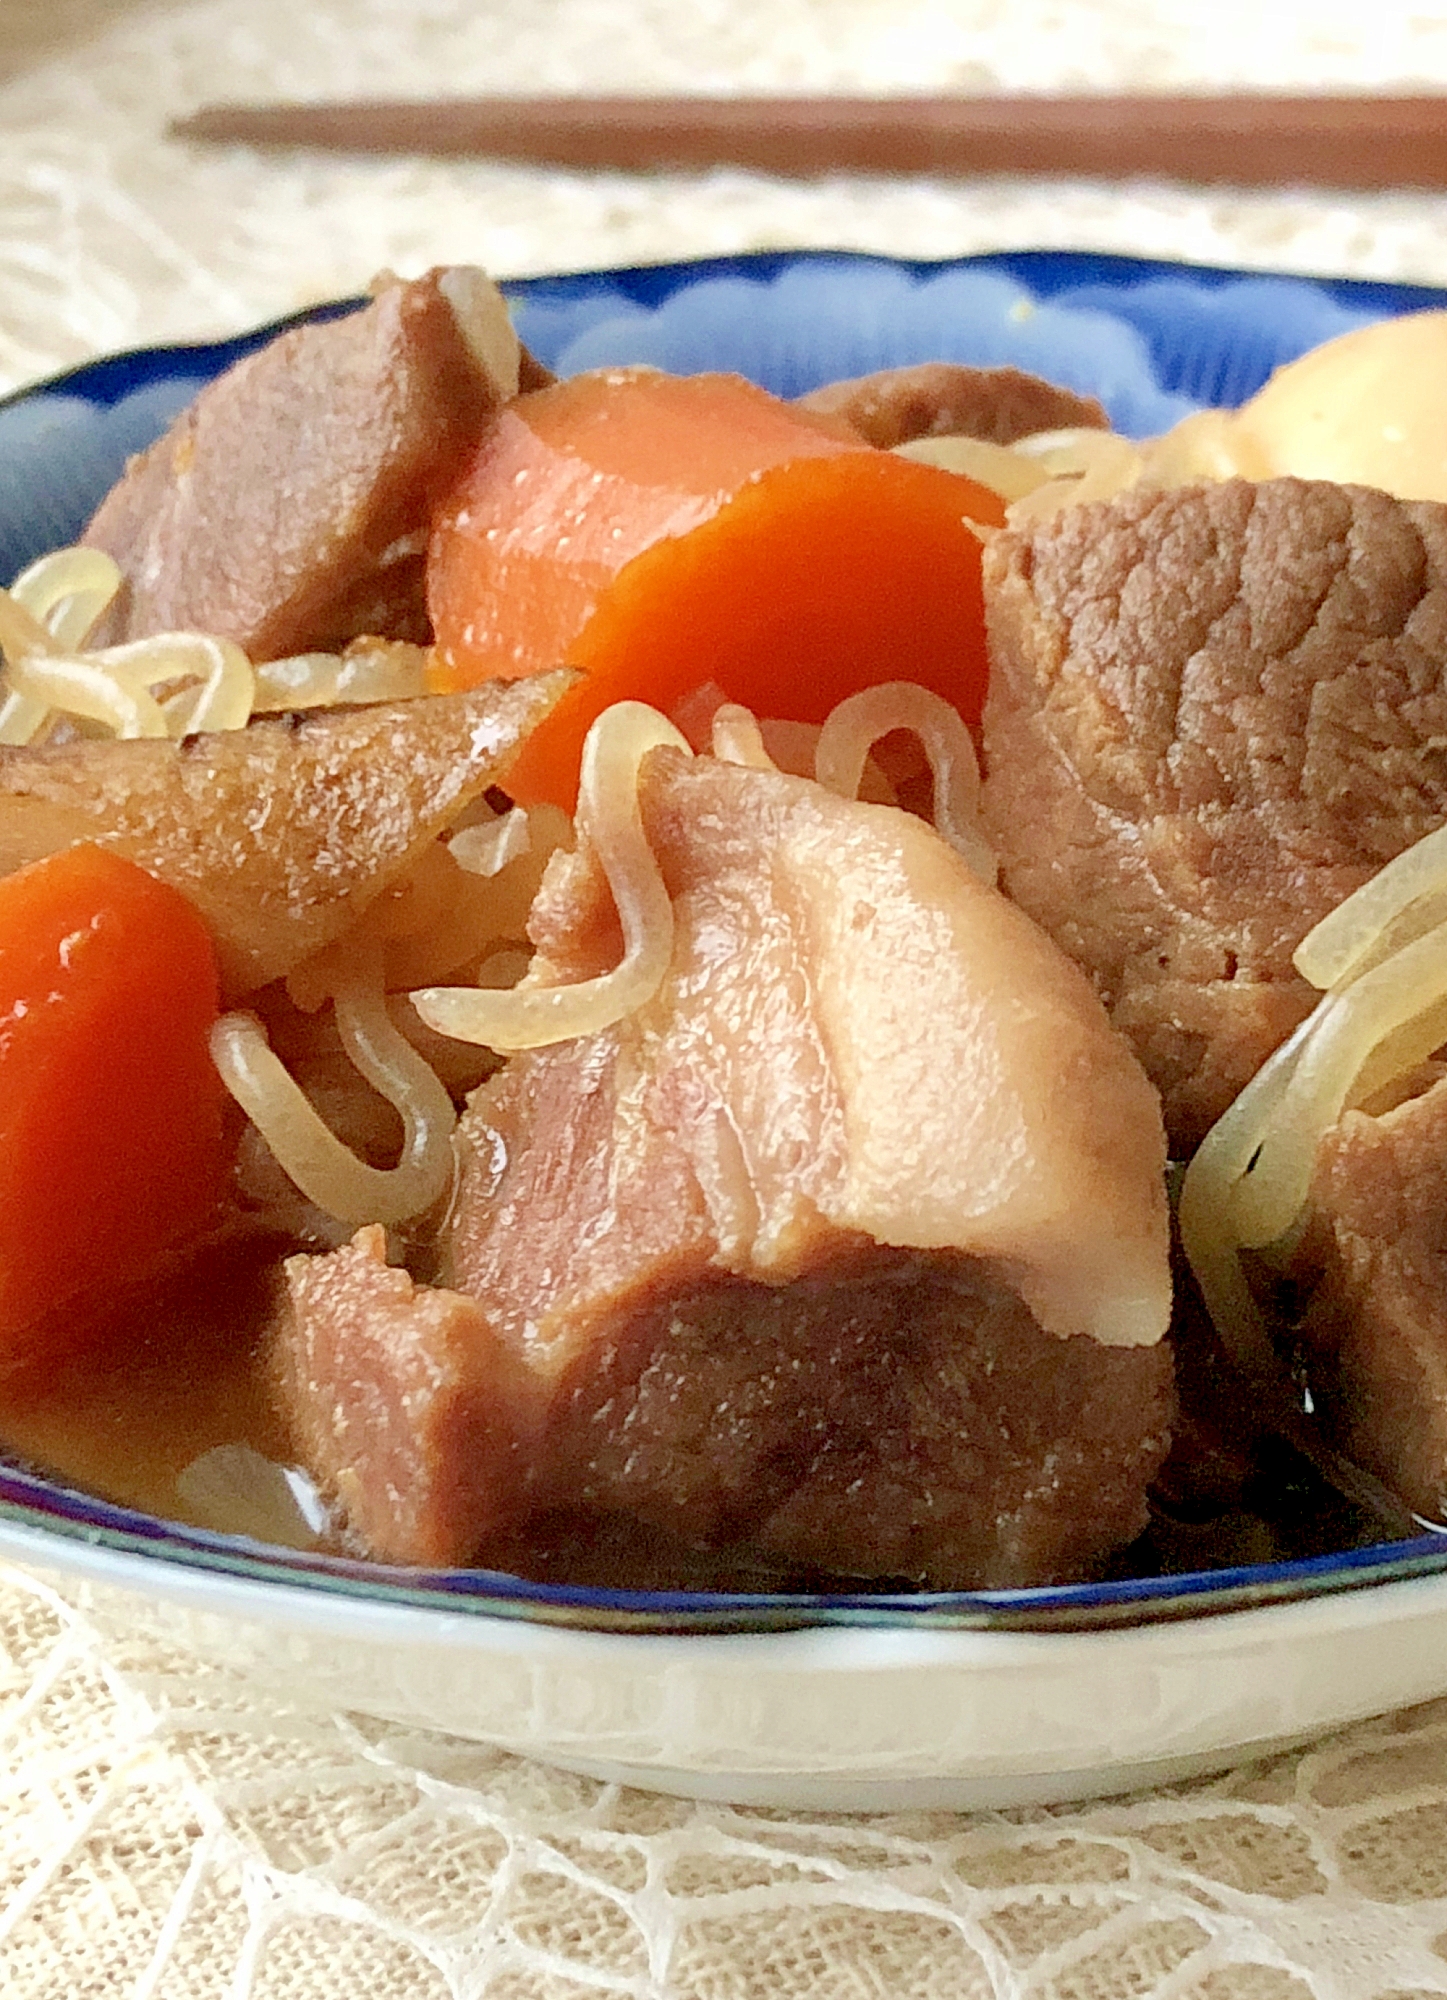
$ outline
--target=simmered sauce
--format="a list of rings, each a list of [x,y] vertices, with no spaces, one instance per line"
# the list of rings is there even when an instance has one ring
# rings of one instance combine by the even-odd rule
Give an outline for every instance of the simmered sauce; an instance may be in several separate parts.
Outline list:
[[[244,1442],[270,1457],[286,1459],[285,1438],[267,1393],[259,1352],[282,1256],[291,1247],[270,1238],[215,1245],[162,1283],[114,1302],[77,1327],[67,1357],[0,1382],[0,1443],[7,1455],[64,1482],[118,1503],[195,1525],[220,1526],[216,1521],[196,1522],[176,1488],[177,1475],[201,1454],[218,1444]]]

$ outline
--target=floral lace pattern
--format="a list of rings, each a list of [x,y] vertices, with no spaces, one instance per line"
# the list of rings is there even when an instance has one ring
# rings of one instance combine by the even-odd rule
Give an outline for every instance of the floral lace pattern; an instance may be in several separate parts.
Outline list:
[[[545,1769],[483,1746],[350,1717],[258,1708],[245,1681],[146,1639],[106,1636],[48,1586],[0,1573],[0,1714],[7,1778],[0,1844],[7,1893],[0,1921],[0,1984],[18,2000],[101,1992],[167,2000],[339,2000],[360,1993],[420,2000],[574,2000],[600,1993],[640,2000],[905,2000],[1367,2000],[1367,1996],[1447,1993],[1447,1701],[1345,1732],[1300,1755],[1250,1765],[1224,1778],[1097,1807],[992,1814],[786,1815],[656,1797]]]

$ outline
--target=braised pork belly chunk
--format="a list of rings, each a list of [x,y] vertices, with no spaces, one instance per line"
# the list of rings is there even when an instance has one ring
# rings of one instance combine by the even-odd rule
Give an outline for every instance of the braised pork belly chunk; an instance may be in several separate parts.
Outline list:
[[[423,562],[432,509],[499,406],[519,389],[520,368],[531,387],[549,378],[520,350],[498,291],[476,270],[456,266],[407,283],[387,281],[369,307],[344,318],[297,327],[246,358],[204,389],[160,441],[132,462],[85,530],[84,542],[113,556],[126,587],[99,637],[110,644],[169,630],[194,630],[235,640],[257,661],[340,647],[360,633],[425,641]]]
[[[1317,997],[1292,966],[1292,953],[1313,925],[1383,864],[1447,818],[1447,508],[1352,486],[1279,479],[1137,491],[999,534],[985,556],[992,673],[985,715],[985,818],[1008,892],[1085,970],[1163,1096],[1173,1151],[1183,1159]]]
[[[750,1544],[782,1564],[940,1585],[1019,1584],[1091,1573],[1144,1526],[1146,1486],[1167,1449],[1173,1405],[1163,1139],[1157,1098],[1078,971],[924,824],[894,809],[859,805],[782,774],[657,749],[642,764],[640,814],[673,908],[672,958],[654,997],[611,1026],[517,1056],[474,1096],[463,1120],[461,1181],[436,1252],[443,1293],[419,1291],[378,1261],[376,1238],[292,1267],[292,1306],[277,1334],[278,1369],[313,1470],[345,1511],[365,1491],[352,1530],[401,1561],[467,1560],[528,1518],[579,1507],[664,1529],[695,1546]],[[572,985],[618,960],[619,924],[587,841],[554,863],[533,912],[536,981]],[[377,1419],[337,1424],[362,1380]],[[400,1411],[419,1413],[401,1477],[395,1448]],[[412,1495],[465,1492],[466,1508],[420,1510]]]
[[[985,368],[942,362],[930,362],[890,369],[825,385],[797,399],[804,408],[845,420],[867,443],[886,450],[922,438],[961,436],[1006,446],[1030,435],[1067,428],[1106,429],[1108,420],[1101,402],[1011,367]]]

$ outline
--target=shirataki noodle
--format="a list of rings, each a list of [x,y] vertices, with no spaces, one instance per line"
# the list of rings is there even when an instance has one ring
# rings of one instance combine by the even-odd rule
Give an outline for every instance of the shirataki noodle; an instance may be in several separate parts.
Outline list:
[[[1438,830],[1408,849],[1323,919],[1299,946],[1294,961],[1301,975],[1326,991],[1310,1016],[1262,1067],[1202,1142],[1185,1173],[1179,1208],[1183,1244],[1210,1312],[1228,1345],[1243,1358],[1264,1358],[1270,1335],[1243,1272],[1239,1252],[1248,1249],[1287,1255],[1306,1213],[1319,1143],[1347,1110],[1387,1099],[1447,1038],[1447,830]]]
[[[242,1012],[223,1015],[212,1032],[212,1054],[225,1084],[261,1133],[283,1170],[314,1204],[354,1228],[370,1221],[395,1226],[433,1207],[449,1189],[453,1170],[452,1135],[456,1118],[451,1099],[436,1074],[392,1023],[388,1012],[377,963],[334,994],[337,1025],[350,1058],[372,1087],[398,1110],[404,1129],[402,1156],[396,1168],[379,1169],[361,1160],[332,1133],[267,1041],[264,1028],[254,1015]]]
[[[121,573],[108,554],[77,546],[48,554],[27,568],[7,592],[0,589],[0,745],[42,742],[57,724],[69,722],[122,739],[180,737],[204,731],[242,729],[254,714],[348,702],[374,702],[410,698],[425,692],[425,648],[384,641],[361,641],[340,655],[312,653],[255,666],[235,642],[199,633],[165,633],[110,647],[93,648],[89,638],[122,586]]]
[[[825,721],[816,746],[815,767],[819,784],[845,798],[857,798],[868,754],[879,738],[896,731],[908,731],[917,736],[930,763],[934,786],[934,818],[937,829],[981,878],[993,885],[998,873],[997,859],[979,831],[980,774],[973,742],[958,711],[928,690],[913,683],[897,681],[866,688],[840,702]]]
[[[413,1003],[423,1021],[439,1033],[504,1051],[533,1048],[600,1031],[648,1002],[666,975],[673,943],[673,908],[644,830],[638,800],[639,772],[649,751],[664,745],[692,755],[685,737],[658,712],[640,703],[622,702],[603,712],[588,733],[582,756],[576,824],[595,850],[615,904],[623,932],[624,952],[618,966],[594,979],[565,986],[532,985],[527,978],[509,992],[470,988],[428,988],[413,993]]]
[[[371,1165],[333,1134],[251,1013],[230,1013],[217,1024],[212,1045],[219,1072],[279,1164],[308,1200],[344,1224],[401,1223],[437,1205],[452,1182],[454,1106],[438,1075],[388,1014],[387,996],[408,990],[423,1024],[446,1037],[506,1053],[596,1032],[647,1004],[666,974],[672,949],[673,908],[642,827],[637,790],[642,759],[662,744],[692,754],[675,725],[641,702],[625,702],[605,711],[587,737],[576,825],[598,857],[620,917],[625,946],[618,966],[593,979],[559,987],[532,980],[527,970],[526,918],[549,856],[573,836],[560,810],[544,805],[458,828],[423,854],[399,888],[374,902],[342,940],[293,970],[285,983],[292,1005],[311,1013],[332,1001],[338,1033],[355,1070],[399,1113],[405,1132],[400,1161],[391,1169]],[[343,655],[309,654],[255,666],[235,643],[200,633],[168,633],[106,648],[89,643],[123,581],[110,556],[78,546],[44,556],[0,594],[0,744],[36,743],[67,729],[134,740],[238,729],[262,711],[417,697],[425,690],[426,650],[398,643],[360,640]],[[979,778],[973,743],[957,711],[919,686],[898,681],[862,691],[839,705],[817,734],[817,781],[841,796],[857,798],[872,744],[897,729],[917,735],[933,772],[936,826],[978,874],[993,882],[996,864],[977,829]],[[754,714],[726,702],[714,716],[713,754],[755,768],[776,769]],[[427,983],[470,960],[477,983],[461,987]]]

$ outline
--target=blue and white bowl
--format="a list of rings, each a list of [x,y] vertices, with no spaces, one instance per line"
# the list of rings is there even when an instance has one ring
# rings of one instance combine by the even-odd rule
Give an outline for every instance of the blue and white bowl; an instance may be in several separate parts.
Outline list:
[[[1275,1564],[1025,1591],[881,1595],[629,1591],[534,1583],[483,1571],[426,1573],[294,1552],[161,1522],[0,1464],[0,1556],[65,1579],[102,1621],[158,1631],[252,1671],[261,1690],[466,1734],[599,1775],[686,1793],[787,1808],[998,1806],[1060,1800],[1175,1779],[1447,1691],[1447,1537],[1436,1536]],[[732,367],[782,394],[890,365],[934,358],[1020,366],[1100,397],[1123,432],[1153,435],[1202,403],[1239,404],[1284,360],[1366,321],[1447,301],[1422,288],[1280,278],[1047,251],[924,265],[833,254],[765,255],[519,282],[508,288],[524,340],[558,372],[641,360],[679,371]],[[92,363],[0,403],[0,576],[73,538],[130,453],[149,443],[203,382],[279,330],[272,326],[221,344],[134,352]]]

